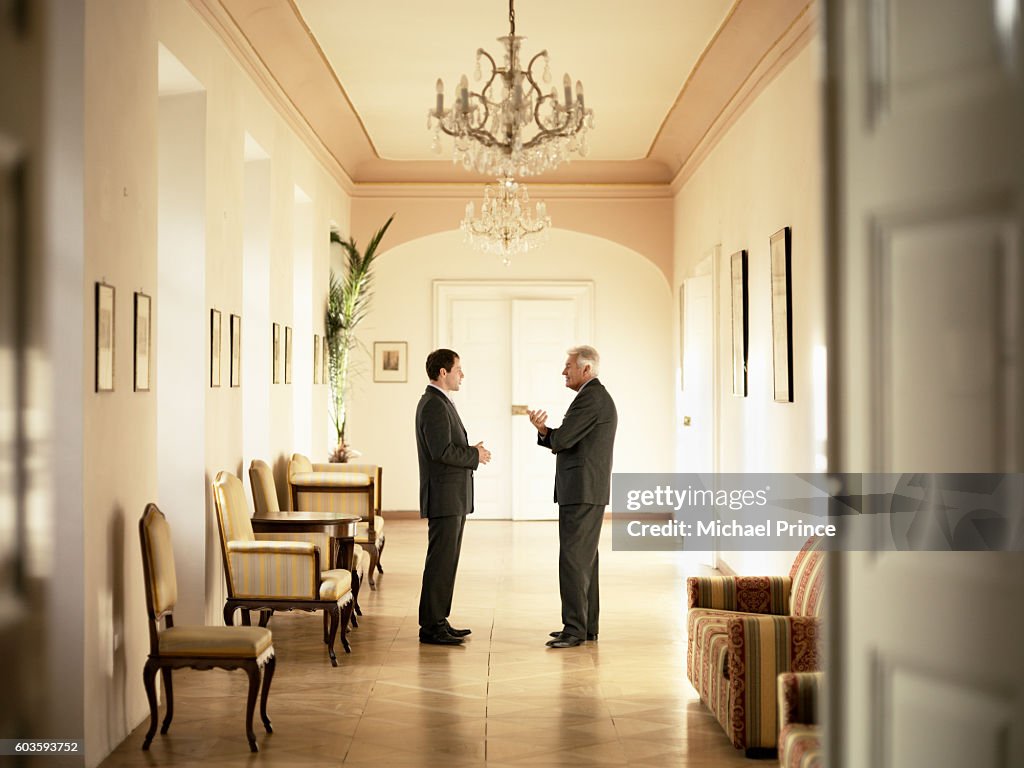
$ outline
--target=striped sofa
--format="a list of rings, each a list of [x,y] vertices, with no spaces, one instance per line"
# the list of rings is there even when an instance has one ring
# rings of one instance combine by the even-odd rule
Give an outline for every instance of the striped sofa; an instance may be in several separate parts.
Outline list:
[[[782,768],[823,768],[823,751],[818,720],[818,703],[824,675],[820,672],[789,672],[778,675],[778,700],[780,729],[778,744],[779,760]]]
[[[820,670],[818,642],[824,585],[824,563],[820,539],[810,539],[797,556],[788,576],[688,577],[688,615],[687,676],[705,704],[711,709],[735,747],[746,750],[750,756],[778,747],[777,680],[779,673]]]

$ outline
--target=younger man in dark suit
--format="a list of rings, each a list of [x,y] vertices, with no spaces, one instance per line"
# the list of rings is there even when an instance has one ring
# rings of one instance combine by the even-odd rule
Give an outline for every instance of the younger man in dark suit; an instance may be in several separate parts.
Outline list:
[[[420,483],[420,517],[428,519],[428,545],[424,568],[419,609],[420,643],[447,645],[460,645],[471,630],[454,628],[448,623],[466,515],[473,512],[473,470],[490,460],[491,455],[482,442],[470,447],[467,434],[450,395],[459,389],[464,376],[458,355],[450,349],[439,349],[427,355],[426,370],[430,382],[417,405],[415,422]]]
[[[577,392],[558,429],[546,426],[547,413],[540,409],[528,411],[530,421],[538,431],[538,444],[556,453],[555,502],[559,504],[559,575],[563,629],[551,633],[547,646],[555,648],[575,647],[585,640],[597,640],[599,616],[598,547],[605,506],[609,503],[613,446],[617,423],[617,412],[612,398],[597,377],[600,356],[592,346],[578,346],[569,350],[563,373],[566,386]]]

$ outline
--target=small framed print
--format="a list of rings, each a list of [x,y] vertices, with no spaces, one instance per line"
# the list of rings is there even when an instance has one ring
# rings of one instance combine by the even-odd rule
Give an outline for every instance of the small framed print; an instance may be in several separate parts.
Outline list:
[[[407,342],[374,342],[374,382],[407,382]]]
[[[314,334],[313,351],[313,384],[316,385],[321,383],[320,379],[321,359],[320,338],[318,334]]]
[[[276,384],[281,382],[281,357],[280,352],[281,342],[280,325],[277,323],[272,323],[272,383]]]
[[[748,323],[747,250],[741,250],[730,257],[731,308],[732,332],[732,395],[746,397],[748,388],[747,364],[748,358]]]
[[[772,235],[770,239],[772,326],[773,349],[774,401],[783,403],[794,402],[793,385],[792,301],[791,270],[791,231],[789,227],[785,227]]]
[[[141,292],[135,292],[134,297],[134,391],[150,391],[151,361],[151,297]]]
[[[115,288],[102,282],[97,282],[95,292],[95,392],[114,391],[114,344],[115,322]]]
[[[284,353],[284,384],[290,384],[292,380],[292,328],[286,325],[285,330]]]
[[[211,309],[210,340],[210,387],[221,387],[221,359],[222,339],[221,312],[215,309]]]
[[[329,373],[330,369],[329,362],[329,346],[327,337],[325,336],[322,340],[322,383],[326,384],[330,384],[330,377]]]
[[[239,387],[241,371],[240,363],[241,351],[241,317],[232,313],[230,316],[230,368],[229,381],[230,387]]]

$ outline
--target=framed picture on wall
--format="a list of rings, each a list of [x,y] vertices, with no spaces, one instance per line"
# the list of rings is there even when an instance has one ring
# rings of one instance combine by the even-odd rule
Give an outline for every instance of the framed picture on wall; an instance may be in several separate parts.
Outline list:
[[[141,292],[135,292],[134,298],[134,391],[150,391],[151,325],[151,297]]]
[[[774,398],[776,402],[793,402],[793,368],[791,258],[791,231],[789,227],[785,227],[772,235],[770,240],[772,328],[773,350]]]
[[[322,376],[321,381],[325,384],[330,384],[330,378],[329,373],[330,369],[329,362],[329,346],[327,337],[325,336],[322,340]]]
[[[742,250],[730,256],[731,312],[732,338],[732,395],[746,397],[748,388],[747,374],[748,348],[748,317],[747,250]]]
[[[221,361],[222,339],[221,312],[215,309],[211,309],[210,342],[210,387],[221,387]]]
[[[281,377],[280,335],[280,325],[277,323],[272,323],[272,383],[276,384],[280,383]]]
[[[407,382],[407,342],[374,342],[374,382]]]
[[[320,338],[318,334],[314,334],[313,351],[313,384],[316,385],[321,383],[320,377],[321,365],[321,357]]]
[[[230,317],[230,387],[240,387],[240,382],[241,370],[240,366],[241,348],[241,317],[232,313]]]
[[[115,287],[102,282],[96,282],[95,294],[95,392],[114,391],[114,343],[115,321]]]
[[[292,328],[286,325],[285,330],[284,357],[284,384],[290,384],[292,380]]]

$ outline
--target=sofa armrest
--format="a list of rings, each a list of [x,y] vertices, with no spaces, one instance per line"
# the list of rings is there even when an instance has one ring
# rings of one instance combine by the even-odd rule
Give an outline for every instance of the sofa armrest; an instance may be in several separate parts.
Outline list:
[[[788,725],[793,724],[818,725],[819,692],[824,678],[823,672],[787,672],[778,675],[778,707],[780,732]]]
[[[687,582],[688,607],[735,611],[747,613],[788,616],[792,580],[787,576],[717,576],[715,577],[688,577]]]
[[[313,544],[307,541],[254,540],[234,540],[227,543],[227,550],[230,555],[234,553],[256,555],[265,555],[269,554],[299,556],[312,556],[316,548]]]
[[[314,472],[355,473],[361,473],[375,480],[375,509],[377,514],[381,515],[382,471],[382,467],[376,464],[358,463],[316,463],[312,465]]]
[[[297,473],[290,476],[289,481],[293,486],[305,488],[315,488],[319,490],[329,490],[333,488],[367,488],[371,482],[371,477],[365,473],[343,472],[321,472],[315,471],[306,473]]]

